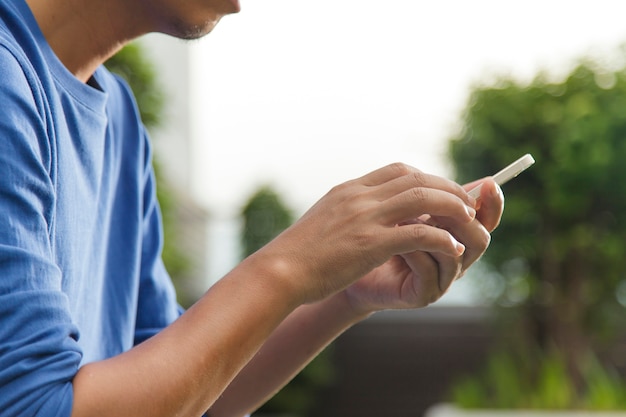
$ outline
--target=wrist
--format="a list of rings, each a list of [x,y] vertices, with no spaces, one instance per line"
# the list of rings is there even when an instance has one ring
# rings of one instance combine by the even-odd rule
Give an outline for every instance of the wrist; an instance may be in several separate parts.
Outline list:
[[[373,309],[368,309],[360,303],[356,302],[349,294],[349,288],[341,291],[332,297],[336,299],[335,302],[351,319],[356,322],[361,321],[369,317],[377,311]]]
[[[259,287],[262,291],[272,293],[280,296],[288,306],[294,309],[307,302],[306,291],[298,278],[301,275],[295,263],[286,256],[273,253],[265,248],[262,248],[242,261],[239,267],[247,268],[250,272],[247,274]]]

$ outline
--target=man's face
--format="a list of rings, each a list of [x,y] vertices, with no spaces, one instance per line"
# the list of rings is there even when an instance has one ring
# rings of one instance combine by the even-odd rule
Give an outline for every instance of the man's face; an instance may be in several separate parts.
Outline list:
[[[183,39],[197,39],[209,33],[217,24],[222,17],[228,14],[237,13],[240,9],[239,0],[141,0],[156,26],[155,30],[161,32]]]

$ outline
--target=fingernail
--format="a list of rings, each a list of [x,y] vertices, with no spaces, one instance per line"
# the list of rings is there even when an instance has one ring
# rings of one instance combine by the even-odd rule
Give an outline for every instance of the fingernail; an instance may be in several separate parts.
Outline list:
[[[473,220],[475,218],[476,214],[476,210],[474,208],[467,206],[466,205],[466,209],[467,213],[471,220]]]
[[[456,239],[456,238],[450,235],[450,238],[454,245],[456,252],[456,256],[461,256],[465,251],[465,245],[464,245],[457,240]]]
[[[457,242],[455,246],[455,247],[457,251],[457,256],[462,256],[465,251],[466,248],[465,247],[462,243],[458,242]]]
[[[492,191],[493,196],[496,197],[503,197],[503,193],[502,190],[498,184],[496,184]]]
[[[476,208],[477,202],[476,198],[472,197],[473,196],[468,195],[468,199],[470,207],[475,208]]]

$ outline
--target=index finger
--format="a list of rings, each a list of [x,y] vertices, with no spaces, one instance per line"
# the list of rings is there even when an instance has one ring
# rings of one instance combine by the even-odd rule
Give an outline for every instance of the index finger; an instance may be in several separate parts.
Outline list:
[[[474,207],[476,203],[475,199],[471,198],[467,193],[465,189],[455,182],[442,177],[425,173],[416,168],[400,163],[395,163],[369,173],[357,180],[362,184],[368,187],[376,188],[375,195],[381,200],[385,200],[394,196],[415,188],[429,188],[441,190],[454,194],[462,200],[467,205]]]

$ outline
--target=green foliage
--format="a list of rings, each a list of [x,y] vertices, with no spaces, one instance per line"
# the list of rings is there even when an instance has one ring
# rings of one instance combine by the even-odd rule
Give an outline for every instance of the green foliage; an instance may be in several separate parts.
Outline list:
[[[312,412],[322,390],[332,382],[334,378],[334,370],[331,360],[331,355],[332,349],[328,348],[316,357],[287,385],[276,395],[265,404],[260,410],[261,414],[264,413],[274,414],[287,413],[291,415],[306,416]]]
[[[463,408],[474,409],[480,408],[501,409],[531,409],[554,410],[576,409],[581,410],[607,410],[626,409],[626,388],[621,377],[603,366],[593,357],[589,357],[581,364],[584,372],[586,388],[582,395],[577,394],[577,388],[569,377],[567,368],[562,356],[558,351],[539,353],[517,357],[509,353],[499,352],[491,357],[484,372],[480,374],[462,378],[452,389],[451,397],[455,404]]]
[[[286,205],[276,191],[271,186],[262,186],[250,198],[243,208],[241,213],[244,220],[244,226],[242,236],[242,243],[245,257],[255,252],[291,225],[294,219],[292,212]],[[334,374],[331,359],[331,347],[322,352],[310,363],[286,386],[260,409],[259,413],[289,413],[303,416],[312,411],[319,392],[333,381]]]
[[[164,105],[165,95],[158,82],[158,77],[154,66],[138,43],[132,43],[127,45],[105,63],[106,67],[111,71],[119,75],[127,81],[130,86],[137,101],[143,123],[149,128],[157,127],[162,121]]]
[[[293,215],[290,209],[288,209],[278,194],[269,186],[263,186],[251,197],[243,209],[242,214],[244,221],[244,229],[242,237],[242,242],[244,250],[244,257],[253,253],[270,241],[286,228],[292,224],[293,220]]]
[[[177,290],[178,301],[183,307],[188,308],[193,302],[193,296],[184,291],[184,284],[185,278],[191,269],[192,262],[189,258],[180,248],[178,244],[179,238],[179,222],[176,211],[176,194],[161,173],[158,162],[155,157],[154,165],[157,184],[157,197],[161,211],[162,223],[164,239],[162,253],[162,260],[168,271]]]
[[[619,395],[608,384],[616,382],[615,378],[596,377],[597,386],[586,384],[587,373],[582,364],[598,345],[609,342],[625,321],[623,289],[626,278],[626,101],[626,69],[609,70],[590,60],[583,60],[562,81],[550,81],[542,73],[527,85],[505,76],[491,85],[474,87],[463,116],[463,128],[450,142],[449,153],[461,183],[495,172],[524,153],[531,153],[538,163],[505,187],[506,207],[502,223],[494,233],[492,243],[483,260],[502,285],[497,302],[507,308],[498,315],[505,318],[510,344],[525,348],[526,355],[533,357],[535,350],[544,354],[523,365],[519,360],[506,364],[504,359],[495,360],[512,378],[521,378],[525,366],[537,376],[532,385],[525,385],[520,381],[507,381],[507,375],[499,375],[499,384],[510,384],[524,401],[501,400],[529,406],[573,407],[579,397],[594,397],[593,405],[604,402],[623,407],[623,402],[606,398]],[[479,387],[469,384],[463,395],[476,398]],[[543,394],[529,395],[533,389],[540,389]]]
[[[557,262],[562,262],[573,252],[587,252],[585,262],[594,267],[599,266],[606,278],[597,283],[598,296],[588,302],[604,306],[609,292],[613,296],[615,283],[623,280],[626,263],[626,258],[621,256],[626,228],[626,181],[619,181],[626,173],[624,162],[626,150],[626,71],[614,73],[615,85],[610,89],[601,88],[595,82],[595,72],[587,65],[580,65],[561,83],[549,83],[540,77],[527,86],[508,79],[500,80],[496,87],[475,88],[466,112],[464,131],[451,142],[450,151],[460,181],[467,181],[494,172],[523,153],[531,152],[538,163],[507,186],[507,210],[504,221],[494,235],[496,243],[487,254],[487,260],[496,265],[502,265],[509,260],[521,257],[533,263],[545,256],[553,257]],[[532,273],[542,272],[533,265]],[[597,285],[590,279],[589,285]]]

